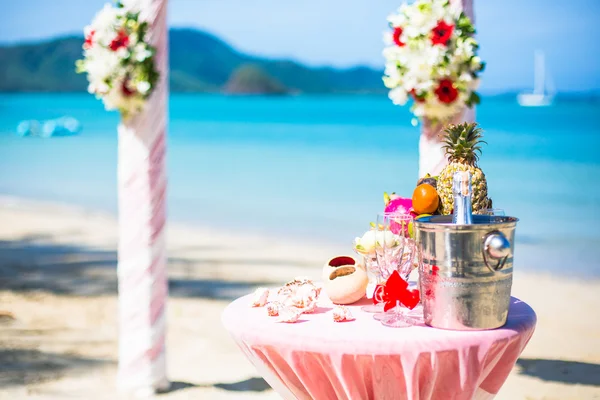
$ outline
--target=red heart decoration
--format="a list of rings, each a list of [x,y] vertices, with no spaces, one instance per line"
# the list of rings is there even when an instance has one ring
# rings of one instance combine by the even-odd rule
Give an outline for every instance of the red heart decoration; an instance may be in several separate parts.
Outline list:
[[[373,304],[377,304],[385,302],[384,301],[384,290],[385,286],[381,284],[377,284],[379,285],[376,285],[372,299],[373,300]]]

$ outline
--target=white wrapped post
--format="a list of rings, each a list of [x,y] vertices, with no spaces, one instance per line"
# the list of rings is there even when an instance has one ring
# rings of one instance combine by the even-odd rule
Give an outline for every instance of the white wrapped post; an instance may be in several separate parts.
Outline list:
[[[433,126],[429,120],[423,119],[421,127],[421,132],[419,144],[419,178],[424,176],[428,173],[432,176],[437,176],[448,163],[444,150],[442,148],[441,135],[445,124],[439,123]],[[455,124],[463,122],[474,122],[475,118],[475,112],[474,108],[466,108],[449,122]]]
[[[167,179],[165,167],[168,85],[168,34],[166,21],[167,0],[146,0],[142,11],[151,22],[150,43],[158,50],[155,57],[156,68],[160,75],[157,85],[141,112],[129,119],[122,121],[118,128],[119,141],[118,150],[118,195],[119,229],[118,257],[119,323],[119,352],[118,385],[121,390],[142,395],[164,390],[169,387],[166,371],[165,341],[166,335],[166,309],[168,294],[167,261],[165,235],[166,213],[166,191]]]
[[[437,176],[440,172],[448,163],[444,152],[442,148],[442,144],[439,136],[442,131],[443,126],[440,125],[434,126],[428,121],[424,119],[421,126],[421,132],[419,144],[419,178],[424,176],[428,173],[433,176]],[[461,113],[452,119],[451,123],[470,122],[474,122],[475,118],[475,110],[473,105],[473,108],[467,108]],[[471,20],[475,24],[473,4],[473,0],[451,0],[451,3],[460,2],[465,13]]]

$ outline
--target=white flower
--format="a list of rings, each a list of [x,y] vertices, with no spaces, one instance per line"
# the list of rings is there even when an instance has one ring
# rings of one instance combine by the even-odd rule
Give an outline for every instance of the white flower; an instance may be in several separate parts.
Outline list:
[[[406,23],[406,18],[403,13],[400,13],[396,14],[392,14],[388,16],[387,21],[389,22],[392,27],[403,27]]]
[[[140,46],[136,46],[135,52],[134,52],[136,61],[141,62],[152,56],[152,52],[150,50],[146,49],[144,45],[143,44]]]
[[[389,97],[395,105],[405,105],[408,99],[408,95],[406,91],[402,88],[399,87],[391,89],[388,95]]]
[[[463,10],[462,3],[462,1],[450,1],[450,3],[448,15],[454,19],[458,19]]]
[[[373,254],[375,251],[376,240],[375,239],[375,230],[368,230],[363,236],[359,238],[359,237],[355,238],[355,242],[354,246],[357,252],[364,254]]]
[[[377,240],[376,241],[377,246],[385,248],[390,248],[398,246],[400,242],[400,237],[388,230],[378,231],[377,230],[376,235]]]
[[[456,57],[462,60],[469,60],[474,54],[474,50],[473,45],[470,41],[466,40],[457,40],[457,44],[455,54]]]
[[[472,58],[470,62],[470,65],[473,70],[478,70],[481,68],[482,62],[480,58],[481,57],[476,56]]]
[[[473,79],[472,75],[470,73],[466,72],[465,72],[460,75],[459,80],[463,82],[470,83]]]
[[[129,50],[125,47],[121,47],[115,52],[117,57],[121,59],[128,57],[130,54]]]
[[[140,19],[144,21],[148,21],[151,15],[155,12],[152,0],[120,0],[125,9],[131,10],[133,12],[140,12]]]
[[[141,81],[143,82],[139,82],[136,86],[137,91],[144,95],[149,91],[151,87],[150,83],[146,81]]]
[[[119,65],[121,60],[116,53],[108,49],[97,46],[93,48],[93,50],[89,51],[87,55],[87,59],[85,64],[88,75],[88,79],[91,81],[101,80],[102,82],[112,75]]]
[[[95,36],[96,40],[100,41],[103,45],[107,45],[107,36],[114,33],[117,19],[117,16],[123,13],[123,11],[107,3],[95,16],[90,27],[90,31],[92,28],[95,32]]]

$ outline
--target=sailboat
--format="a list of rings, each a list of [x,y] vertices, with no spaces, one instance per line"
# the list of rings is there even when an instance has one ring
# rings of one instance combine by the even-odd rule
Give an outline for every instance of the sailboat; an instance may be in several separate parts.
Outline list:
[[[517,98],[518,102],[521,106],[548,106],[552,104],[554,96],[554,90],[546,70],[544,53],[538,49],[535,53],[534,87],[533,92],[524,92],[519,94]]]

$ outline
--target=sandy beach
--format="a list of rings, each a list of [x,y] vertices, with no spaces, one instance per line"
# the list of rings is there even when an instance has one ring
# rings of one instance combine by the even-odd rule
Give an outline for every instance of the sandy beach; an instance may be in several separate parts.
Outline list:
[[[116,399],[115,376],[117,363],[116,296],[116,221],[112,216],[78,208],[3,197],[0,201],[0,376],[0,399]],[[335,254],[350,253],[351,249],[262,237],[255,237],[206,229],[171,225],[168,232],[170,289],[168,347],[169,376],[173,384],[171,391],[160,396],[165,399],[275,399],[279,398],[260,377],[220,324],[220,314],[229,301],[252,291],[257,285],[278,285],[300,274],[319,278],[323,261]],[[535,333],[497,399],[558,400],[600,399],[600,281],[532,274],[517,270],[514,276],[513,295],[529,303],[537,313],[538,323]]]

